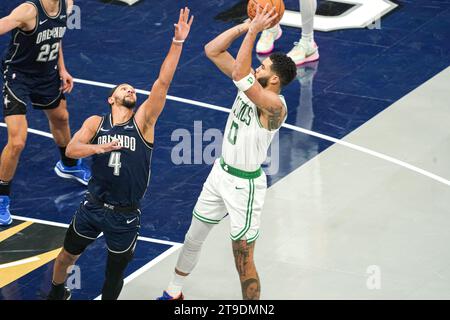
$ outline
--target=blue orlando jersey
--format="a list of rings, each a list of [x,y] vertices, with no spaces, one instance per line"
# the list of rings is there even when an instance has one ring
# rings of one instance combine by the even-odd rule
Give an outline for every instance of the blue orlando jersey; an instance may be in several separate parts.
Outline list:
[[[91,141],[92,144],[103,144],[108,143],[114,140],[119,140],[122,148],[119,150],[93,156],[92,173],[92,177],[88,185],[88,190],[91,195],[105,203],[117,206],[125,207],[138,206],[145,193],[149,183],[150,175],[150,169],[153,145],[145,141],[137,126],[133,116],[130,120],[125,123],[113,126],[112,115],[110,114],[103,117],[96,134]]]
[[[59,53],[60,43],[66,31],[67,17],[67,9],[66,0],[59,0],[59,11],[57,15],[51,16],[46,12],[40,0],[30,0],[26,2],[35,6],[37,10],[36,26],[34,30],[26,32],[17,28],[12,31],[12,39],[3,60],[3,68],[11,67],[14,70],[30,74],[52,74],[57,68]]]

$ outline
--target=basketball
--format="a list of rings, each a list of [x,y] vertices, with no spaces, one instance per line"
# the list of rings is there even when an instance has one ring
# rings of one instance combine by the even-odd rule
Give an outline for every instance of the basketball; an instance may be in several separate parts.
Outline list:
[[[266,4],[270,4],[268,10],[270,11],[274,6],[276,9],[277,14],[278,12],[278,16],[277,18],[272,24],[270,27],[272,27],[279,23],[279,22],[282,18],[285,10],[285,5],[283,0],[249,0],[248,2],[247,9],[248,17],[252,20],[255,16],[257,11],[257,7],[259,6],[261,11],[263,10],[266,5]]]

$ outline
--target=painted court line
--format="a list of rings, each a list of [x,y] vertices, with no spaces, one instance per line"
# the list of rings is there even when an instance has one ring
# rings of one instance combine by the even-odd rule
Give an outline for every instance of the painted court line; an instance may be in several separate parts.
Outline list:
[[[229,113],[231,111],[227,108],[226,108],[210,104],[188,99],[167,95],[167,100],[170,100],[184,103],[194,105],[211,109]],[[113,88],[117,85],[106,83],[74,78],[74,82],[82,84],[90,85],[100,87],[109,88]],[[149,95],[150,91],[143,90],[139,89],[136,89],[136,92],[145,95]]]
[[[288,124],[284,124],[283,127],[285,128],[312,136],[341,145],[360,152],[365,153],[383,160],[387,161],[425,176],[436,181],[450,186],[450,181],[444,178],[405,162],[384,154],[338,139],[312,131]],[[180,98],[168,95],[166,99],[193,105],[215,110],[229,113],[230,109],[189,99]],[[75,82],[88,85],[110,88],[116,87],[116,85],[88,80],[78,79],[74,79]],[[151,92],[143,90],[135,90],[139,93],[148,95]]]
[[[37,257],[33,257],[31,258],[25,259],[17,261],[11,263],[3,264],[0,265],[0,269],[10,268],[11,267],[26,264],[32,262],[34,262],[39,260],[41,259]]]
[[[50,133],[49,133],[42,131],[29,128],[28,128],[27,132],[42,136],[53,139],[53,135]],[[8,126],[5,123],[1,122],[0,123],[0,127],[2,127],[6,128]]]
[[[379,152],[341,140],[336,138],[288,124],[283,124],[284,128],[298,132],[341,145],[346,147],[378,158],[392,163],[427,177],[440,183],[450,186],[450,181],[444,178],[425,170],[405,162]],[[166,99],[175,101],[219,111],[229,113],[230,109],[189,99],[180,98],[168,95]],[[112,88],[116,85],[106,83],[81,79],[73,79],[77,83],[107,88]],[[28,129],[29,132],[46,137],[52,138],[52,135],[46,132],[33,129]],[[143,90],[136,90],[137,93],[148,95],[151,92]],[[0,122],[0,127],[6,127],[6,124]]]
[[[25,221],[29,221],[42,224],[54,226],[59,227],[68,228],[69,224],[60,223],[46,220],[36,219],[22,216],[12,215],[12,218],[18,220]],[[143,237],[139,236],[138,240],[146,242],[148,242],[160,244],[171,246],[177,246],[181,245],[181,243],[164,240],[156,239],[147,237]],[[99,238],[101,234],[100,233]]]
[[[26,221],[30,221],[36,223],[37,223],[54,226],[59,227],[68,228],[69,226],[69,224],[60,223],[51,221],[37,219],[20,216],[15,215],[11,215],[12,218],[16,220]]]
[[[309,135],[335,143],[366,154],[379,158],[410,170],[427,177],[436,181],[444,184],[450,186],[450,181],[444,178],[425,170],[405,162],[384,154],[351,143],[328,136],[315,132],[288,124],[284,124],[283,127],[299,132]]]

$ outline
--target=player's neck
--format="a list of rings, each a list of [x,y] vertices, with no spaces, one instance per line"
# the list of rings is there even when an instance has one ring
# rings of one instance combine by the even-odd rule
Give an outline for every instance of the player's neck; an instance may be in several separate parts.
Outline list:
[[[59,9],[59,1],[62,1],[60,0],[41,0],[45,10],[46,10],[48,14],[55,15],[58,13]]]
[[[281,88],[277,85],[273,85],[269,84],[263,89],[271,91],[277,94],[278,96],[281,92]]]
[[[115,106],[114,108],[113,106],[111,113],[112,113],[112,117],[113,125],[120,124],[124,123],[130,120],[133,115],[133,110],[125,107],[123,106]]]

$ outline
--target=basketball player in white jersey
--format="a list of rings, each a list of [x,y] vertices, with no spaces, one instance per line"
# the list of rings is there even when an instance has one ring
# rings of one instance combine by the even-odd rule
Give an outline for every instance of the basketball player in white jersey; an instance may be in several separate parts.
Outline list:
[[[314,18],[317,8],[317,0],[299,0],[302,22],[302,29],[301,38],[287,55],[293,59],[297,66],[310,62],[318,60],[319,56],[318,48],[314,40]],[[273,51],[274,46],[274,42],[280,38],[282,34],[282,30],[279,24],[269,29],[263,31],[259,40],[257,43],[256,48],[257,53],[262,54],[267,54]]]
[[[296,76],[296,65],[286,54],[274,54],[264,60],[255,72],[251,69],[252,53],[257,35],[271,24],[276,17],[273,10],[269,12],[267,5],[262,12],[258,12],[254,19],[225,31],[205,46],[206,55],[224,73],[233,80],[239,90],[226,124],[221,158],[217,159],[207,179],[193,212],[192,223],[186,235],[184,245],[180,253],[171,282],[159,300],[170,300],[183,299],[182,288],[186,276],[191,273],[198,261],[202,245],[213,226],[218,223],[228,214],[230,218],[231,227],[230,234],[237,269],[241,283],[243,299],[260,299],[260,282],[253,259],[255,241],[258,237],[260,218],[267,187],[265,174],[260,167],[265,160],[272,138],[287,118],[287,108],[285,100],[280,94],[281,88],[290,83]],[[246,35],[235,60],[227,50],[234,40],[245,34]]]

